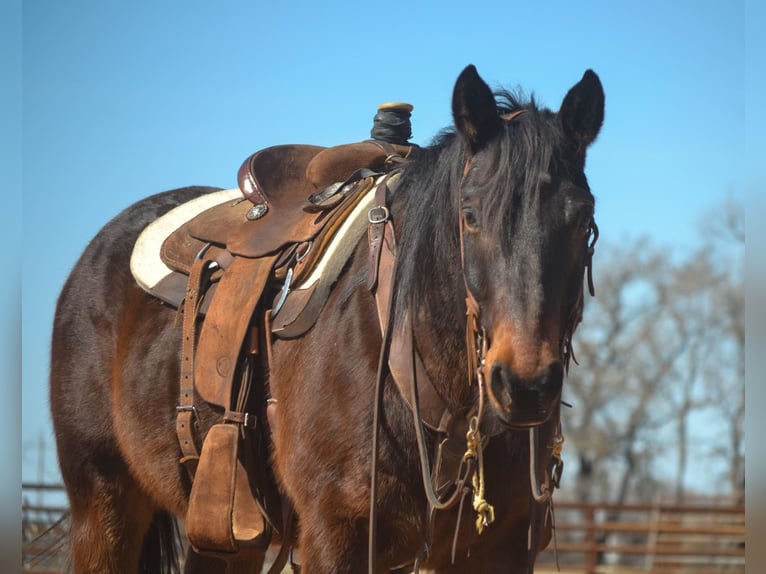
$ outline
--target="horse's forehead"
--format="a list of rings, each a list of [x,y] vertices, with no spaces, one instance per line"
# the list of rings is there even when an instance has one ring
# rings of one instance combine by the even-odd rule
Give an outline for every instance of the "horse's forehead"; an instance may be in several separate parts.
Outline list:
[[[563,210],[572,196],[578,202],[593,201],[582,166],[572,156],[572,150],[560,133],[555,113],[531,115],[523,114],[512,122],[527,121],[527,126],[513,126],[509,121],[506,131],[470,159],[470,169],[466,172],[468,184],[462,193],[464,197],[477,195],[480,201],[485,199],[496,207],[503,206],[502,212],[535,206],[544,208],[558,206]],[[495,213],[489,217],[502,216],[501,212]]]

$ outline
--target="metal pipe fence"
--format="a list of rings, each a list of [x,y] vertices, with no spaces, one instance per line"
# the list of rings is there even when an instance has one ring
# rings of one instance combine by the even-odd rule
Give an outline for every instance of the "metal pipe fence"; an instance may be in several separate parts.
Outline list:
[[[538,557],[537,573],[626,574],[642,573],[657,574],[737,574],[745,572],[745,513],[743,504],[719,499],[685,504],[621,504],[557,501],[554,508],[555,532],[554,540]],[[22,536],[23,572],[39,574],[62,571],[68,554],[69,516],[67,506],[60,504],[40,504],[41,492],[58,494],[55,498],[62,499],[63,485],[24,483],[22,487]]]

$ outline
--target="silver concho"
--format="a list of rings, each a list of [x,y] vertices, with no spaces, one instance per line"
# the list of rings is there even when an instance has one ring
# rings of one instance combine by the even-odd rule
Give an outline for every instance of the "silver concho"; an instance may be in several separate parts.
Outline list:
[[[246,214],[246,218],[251,221],[259,219],[267,213],[268,209],[268,205],[266,203],[254,204]]]

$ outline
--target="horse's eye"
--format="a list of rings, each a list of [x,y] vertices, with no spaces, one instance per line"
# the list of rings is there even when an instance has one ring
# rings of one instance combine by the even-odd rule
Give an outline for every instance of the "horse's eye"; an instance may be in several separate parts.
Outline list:
[[[464,207],[462,211],[464,226],[467,231],[472,232],[478,232],[479,226],[478,219],[474,210],[470,207]]]

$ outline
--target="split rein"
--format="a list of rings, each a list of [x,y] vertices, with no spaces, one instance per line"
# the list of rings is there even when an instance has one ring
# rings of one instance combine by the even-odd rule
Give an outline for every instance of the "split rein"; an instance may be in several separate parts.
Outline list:
[[[479,354],[473,362],[469,356],[469,373],[473,363],[481,366],[473,370],[479,385],[478,413],[471,417],[466,435],[466,449],[459,466],[453,492],[445,500],[441,500],[435,490],[421,414],[415,363],[415,350],[413,345],[409,359],[413,375],[413,403],[411,409],[419,455],[422,481],[429,506],[427,529],[424,543],[412,566],[414,572],[418,572],[420,563],[429,556],[434,511],[450,509],[460,502],[460,509],[453,539],[452,559],[454,559],[463,501],[468,493],[473,492],[473,507],[477,514],[476,528],[479,533],[494,520],[494,509],[484,498],[483,448],[479,429],[484,406],[484,383],[482,371],[486,349],[486,337],[482,337],[485,344],[479,345]],[[377,469],[379,446],[379,432],[384,383],[393,332],[393,302],[395,290],[392,284],[386,304],[386,322],[379,357],[374,396],[372,450],[368,552],[368,574],[374,574],[375,568],[377,529]],[[462,218],[460,218],[461,246],[461,262],[463,258],[462,239]],[[465,174],[470,166],[470,159],[466,165]],[[380,209],[386,206],[378,205],[372,209]],[[471,295],[476,311],[478,306]],[[473,377],[469,374],[469,385]]]

